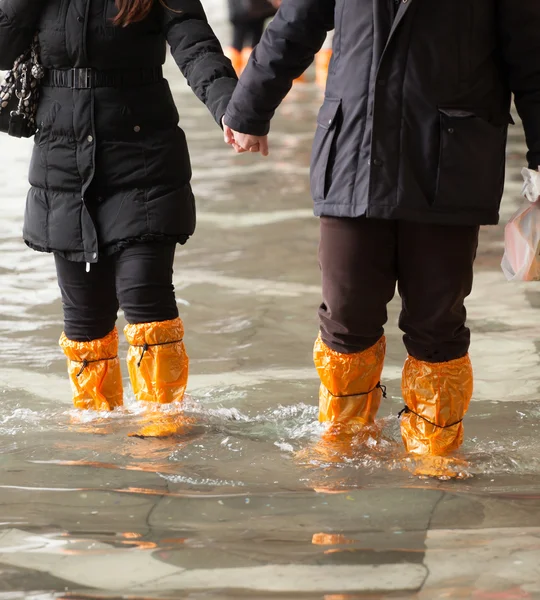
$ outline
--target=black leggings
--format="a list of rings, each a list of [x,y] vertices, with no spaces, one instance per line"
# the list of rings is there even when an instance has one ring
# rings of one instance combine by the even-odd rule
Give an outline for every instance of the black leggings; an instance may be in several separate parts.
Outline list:
[[[264,32],[265,20],[256,19],[258,20],[238,21],[233,22],[233,38],[232,47],[236,50],[240,52],[246,47],[251,48],[255,47],[259,42]]]
[[[126,319],[130,324],[145,323],[169,320],[179,316],[172,281],[175,244],[142,243],[133,245],[109,257],[103,259],[86,271],[86,264],[69,261],[57,255],[55,257],[58,281],[62,296],[64,316],[64,331],[68,339],[75,341],[88,341],[104,337],[114,329],[119,307],[123,309]]]

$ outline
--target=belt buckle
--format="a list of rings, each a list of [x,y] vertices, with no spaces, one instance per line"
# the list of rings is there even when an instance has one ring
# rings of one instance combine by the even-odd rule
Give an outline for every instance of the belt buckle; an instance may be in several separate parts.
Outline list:
[[[92,86],[92,68],[72,68],[72,89],[90,89]]]

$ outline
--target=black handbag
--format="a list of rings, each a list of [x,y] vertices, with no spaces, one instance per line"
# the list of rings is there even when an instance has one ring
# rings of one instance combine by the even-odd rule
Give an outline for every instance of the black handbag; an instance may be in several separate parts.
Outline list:
[[[11,136],[19,138],[28,138],[33,136],[37,131],[36,118],[37,109],[39,101],[40,83],[46,73],[39,61],[39,46],[37,33],[29,49],[16,60],[12,69],[8,71],[0,88],[0,132],[4,132]]]

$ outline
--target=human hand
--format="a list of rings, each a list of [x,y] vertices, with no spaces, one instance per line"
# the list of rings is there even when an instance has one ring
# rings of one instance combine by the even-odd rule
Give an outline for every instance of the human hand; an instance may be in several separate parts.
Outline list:
[[[265,157],[269,155],[268,136],[257,136],[236,132],[223,122],[224,139],[225,143],[232,146],[237,153],[251,152],[252,153],[260,152]]]

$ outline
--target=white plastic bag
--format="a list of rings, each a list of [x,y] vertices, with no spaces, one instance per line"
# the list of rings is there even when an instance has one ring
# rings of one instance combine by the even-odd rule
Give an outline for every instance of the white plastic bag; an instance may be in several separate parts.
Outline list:
[[[527,198],[528,202],[516,212],[505,227],[505,251],[501,265],[506,278],[510,281],[540,281],[540,172],[524,168],[522,174],[524,178],[523,195]]]

